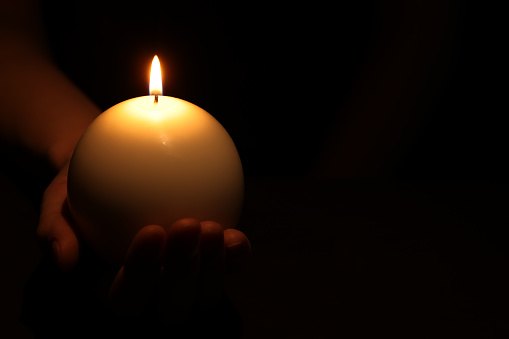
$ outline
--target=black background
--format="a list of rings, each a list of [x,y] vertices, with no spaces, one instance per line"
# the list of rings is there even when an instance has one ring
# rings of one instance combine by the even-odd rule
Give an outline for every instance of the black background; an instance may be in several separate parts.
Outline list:
[[[320,2],[293,4],[282,2],[214,2],[190,1],[182,2],[148,1],[143,4],[128,2],[118,4],[87,1],[62,5],[55,1],[44,8],[49,39],[57,64],[104,110],[123,100],[147,94],[149,66],[153,55],[159,54],[163,69],[164,94],[190,101],[207,110],[223,124],[237,144],[247,175],[306,175],[311,171],[318,153],[330,132],[329,126],[345,114],[345,106],[352,95],[364,95],[354,86],[361,81],[369,59],[382,57],[385,48],[391,52],[390,41],[377,50],[381,28],[388,27],[397,35],[402,18],[414,16],[422,21],[437,19],[414,5],[400,6],[396,0],[382,17],[379,2]],[[407,80],[408,86],[418,92],[397,99],[406,104],[407,116],[420,116],[419,125],[399,146],[405,151],[384,172],[385,176],[412,178],[457,178],[502,179],[505,174],[502,155],[506,144],[503,108],[505,66],[503,18],[498,10],[472,2],[449,1],[435,7],[446,19],[429,54],[426,50],[409,61],[427,69]],[[389,77],[378,87],[391,86]],[[417,34],[434,36],[432,29]]]

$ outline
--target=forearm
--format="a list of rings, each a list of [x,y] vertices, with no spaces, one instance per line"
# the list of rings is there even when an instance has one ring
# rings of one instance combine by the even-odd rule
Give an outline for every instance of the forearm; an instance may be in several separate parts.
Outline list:
[[[2,49],[0,56],[0,131],[1,137],[11,142],[20,144],[37,154],[45,157],[57,168],[62,167],[70,157],[79,138],[89,124],[101,111],[57,68],[52,63],[44,51],[44,45],[34,31],[34,27],[16,26],[10,27],[3,24],[0,28],[0,45]]]
[[[77,141],[90,122],[100,113],[98,108],[89,100],[40,52],[23,42],[11,42],[12,47],[7,53],[3,53],[0,61],[2,78],[0,85],[0,131],[8,140],[19,143],[38,154],[46,157],[55,167],[59,168],[68,160]]]

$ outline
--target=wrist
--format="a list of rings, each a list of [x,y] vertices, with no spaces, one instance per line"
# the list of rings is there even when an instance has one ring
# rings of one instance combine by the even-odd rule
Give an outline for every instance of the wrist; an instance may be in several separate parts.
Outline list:
[[[51,165],[58,170],[62,169],[70,160],[72,156],[73,150],[74,152],[75,143],[56,143],[49,148],[47,156]]]
[[[63,168],[70,160],[77,144],[82,135],[93,120],[93,116],[86,117],[76,116],[73,120],[67,121],[65,125],[59,128],[59,133],[56,133],[54,138],[47,149],[46,156],[53,167],[59,170]]]

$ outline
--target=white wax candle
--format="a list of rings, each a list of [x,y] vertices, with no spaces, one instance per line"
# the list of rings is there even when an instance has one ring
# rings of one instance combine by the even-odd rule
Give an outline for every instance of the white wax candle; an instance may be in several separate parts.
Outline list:
[[[103,113],[89,126],[76,147],[70,165],[68,179],[68,193],[70,212],[78,232],[97,254],[108,261],[117,263],[121,262],[136,232],[148,224],[156,224],[168,227],[179,218],[188,217],[216,221],[226,228],[235,227],[240,214],[243,197],[243,175],[241,163],[234,143],[224,128],[209,113],[197,106],[184,100],[166,96],[158,96],[158,101],[151,95],[127,100],[112,107]]]

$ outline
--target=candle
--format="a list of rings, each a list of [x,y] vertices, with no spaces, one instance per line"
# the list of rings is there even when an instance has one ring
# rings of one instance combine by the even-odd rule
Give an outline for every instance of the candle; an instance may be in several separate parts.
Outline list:
[[[84,133],[76,147],[70,163],[68,178],[68,199],[71,216],[78,233],[99,256],[112,263],[121,263],[129,246],[136,233],[145,225],[154,224],[168,227],[182,217],[192,217],[202,221],[213,220],[228,228],[235,227],[240,214],[243,197],[243,174],[240,159],[233,141],[220,123],[204,110],[189,102],[176,98],[162,95],[161,73],[157,56],[152,63],[150,95],[127,100],[110,108],[97,117]]]

